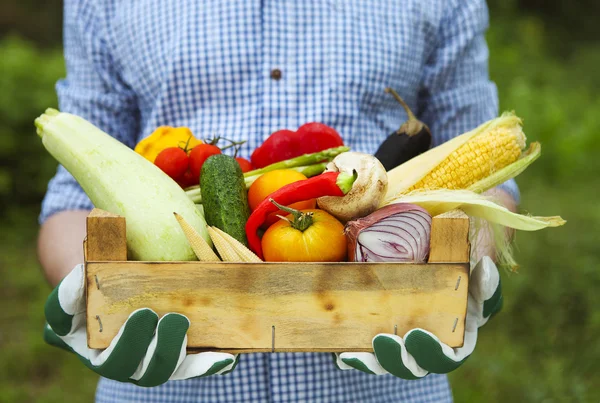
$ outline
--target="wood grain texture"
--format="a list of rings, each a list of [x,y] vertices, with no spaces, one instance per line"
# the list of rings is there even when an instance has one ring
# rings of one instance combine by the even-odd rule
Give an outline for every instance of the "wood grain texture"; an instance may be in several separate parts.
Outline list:
[[[464,263],[469,262],[470,250],[468,239],[470,225],[468,216],[463,212],[459,210],[453,210],[446,213],[433,217],[431,231],[429,263]]]
[[[448,345],[458,348],[463,341],[468,285],[468,264],[311,263],[276,264],[272,263],[136,262],[88,262],[86,267],[88,343],[90,348],[106,348],[130,313],[138,308],[147,307],[162,315],[169,312],[178,312],[186,315],[191,321],[188,337],[188,347],[216,351],[256,352],[272,350],[272,326],[275,326],[275,351],[372,351],[371,340],[377,333],[393,333],[396,325],[398,336],[417,326],[432,332]],[[102,320],[101,333],[96,315]]]
[[[87,240],[85,243],[85,254],[86,261],[122,261],[127,260],[126,225],[126,221],[124,217],[113,214],[97,208],[94,208],[87,217]]]

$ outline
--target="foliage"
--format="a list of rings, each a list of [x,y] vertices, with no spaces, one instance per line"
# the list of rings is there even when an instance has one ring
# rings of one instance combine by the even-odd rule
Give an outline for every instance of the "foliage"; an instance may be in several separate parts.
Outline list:
[[[597,116],[600,100],[594,92],[600,85],[597,67],[600,63],[600,45],[588,42],[581,43],[566,39],[558,50],[553,27],[536,17],[499,14],[492,22],[489,34],[491,78],[498,84],[502,109],[514,109],[524,120],[526,133],[530,141],[541,141],[543,156],[518,179],[522,194],[522,209],[540,215],[560,214],[569,221],[565,227],[530,233],[519,233],[517,239],[517,261],[522,265],[519,274],[503,273],[504,311],[482,329],[476,351],[463,366],[450,376],[456,401],[588,402],[600,400],[600,344],[595,340],[600,332],[600,295],[600,253],[597,245],[600,214],[594,191],[600,188],[600,120]],[[0,39],[0,90],[4,97],[0,98],[0,257],[0,343],[0,401],[65,401],[91,401],[97,377],[74,357],[44,344],[41,338],[44,300],[49,291],[35,258],[35,232],[39,203],[56,165],[44,151],[35,135],[33,120],[47,107],[56,105],[54,82],[64,74],[61,51],[44,51],[16,37]]]
[[[519,274],[504,273],[503,280],[505,303],[503,312],[483,328],[476,352],[463,367],[451,375],[456,401],[477,401],[580,402],[597,401],[600,397],[600,346],[595,335],[600,334],[600,295],[596,292],[600,287],[600,252],[597,247],[600,212],[593,190],[600,189],[600,137],[599,100],[594,91],[600,86],[600,75],[595,74],[600,57],[600,46],[587,45],[574,48],[571,57],[565,59],[548,56],[554,51],[546,38],[547,27],[537,18],[522,18],[516,21],[493,24],[488,39],[491,50],[490,63],[491,77],[498,85],[502,109],[514,109],[524,120],[524,128],[529,140],[542,142],[542,157],[518,178],[522,196],[521,208],[537,215],[551,215],[559,213],[568,221],[564,227],[531,233],[519,233],[517,240],[517,260],[521,266]]]
[[[29,207],[32,212],[39,209],[39,202],[45,191],[49,179],[54,173],[57,164],[45,151],[43,146],[35,134],[33,120],[43,112],[47,107],[56,106],[56,96],[53,88],[57,78],[64,75],[64,64],[61,51],[39,51],[35,46],[16,37],[9,37],[0,42],[0,69],[3,73],[0,77],[0,115],[0,218],[7,216],[14,207]]]

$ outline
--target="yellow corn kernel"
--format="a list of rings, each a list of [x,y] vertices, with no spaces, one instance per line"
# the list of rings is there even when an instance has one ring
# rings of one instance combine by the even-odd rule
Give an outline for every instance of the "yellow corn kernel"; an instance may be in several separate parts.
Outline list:
[[[233,237],[220,229],[216,227],[211,227],[220,235],[233,249],[242,260],[244,262],[249,263],[253,263],[263,262],[260,258],[247,248],[243,244]]]
[[[181,215],[174,213],[174,214],[186,237],[192,249],[200,261],[206,261],[204,262],[213,261],[220,261],[219,257],[215,253],[207,242],[190,224],[185,221]]]
[[[228,262],[238,262],[242,264],[243,260],[228,242],[216,231],[216,227],[207,227],[210,236],[217,250],[223,261]]]
[[[525,138],[522,131],[511,128],[499,127],[491,131],[484,132],[476,136],[449,154],[447,158],[444,160],[417,183],[408,189],[407,191],[439,189],[465,189],[482,179],[516,161],[520,157],[525,146]]]

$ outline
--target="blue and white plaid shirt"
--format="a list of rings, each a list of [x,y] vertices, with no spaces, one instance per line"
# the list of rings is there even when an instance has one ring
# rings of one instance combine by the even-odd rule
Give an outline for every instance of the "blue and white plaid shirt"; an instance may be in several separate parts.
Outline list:
[[[131,147],[160,125],[187,126],[200,138],[219,135],[236,140],[248,139],[240,153],[247,156],[271,133],[282,128],[295,129],[305,122],[318,121],[335,127],[353,150],[370,153],[408,117],[384,88],[389,86],[397,90],[416,113],[431,129],[437,145],[498,115],[497,91],[488,76],[488,55],[484,35],[489,20],[485,0],[330,0],[314,1],[270,0],[174,0],[170,1],[70,0],[65,2],[64,45],[68,76],[57,84],[60,110],[82,116]],[[419,381],[405,381],[389,375],[379,376],[336,369],[329,354],[244,354],[236,370],[227,375],[173,382],[149,389],[102,379],[97,390],[98,402],[315,401],[371,402],[388,401],[435,402],[452,400],[446,376],[432,374]],[[89,199],[67,171],[60,166],[43,202],[40,223],[58,211],[92,208]],[[517,185],[512,181],[502,185],[518,199]]]

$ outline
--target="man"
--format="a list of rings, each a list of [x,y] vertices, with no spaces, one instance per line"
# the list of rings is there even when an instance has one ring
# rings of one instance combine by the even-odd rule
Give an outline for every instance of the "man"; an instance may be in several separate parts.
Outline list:
[[[435,146],[498,115],[497,91],[488,78],[488,57],[484,34],[489,20],[485,0],[371,1],[347,0],[312,1],[172,1],[66,0],[64,11],[64,41],[67,77],[56,85],[61,110],[82,116],[130,147],[161,125],[186,126],[199,138],[220,134],[235,140],[248,139],[240,153],[247,156],[271,133],[282,128],[294,129],[307,122],[318,121],[334,127],[354,151],[373,153],[388,134],[397,129],[407,117],[384,88],[394,87],[432,131]],[[446,402],[452,399],[447,377],[404,362],[408,377],[394,373],[377,376],[355,370],[345,371],[336,368],[329,354],[279,354],[245,354],[232,373],[167,382],[152,388],[139,388],[140,371],[121,382],[94,367],[102,376],[96,394],[97,402],[145,401],[178,402],[215,401],[383,401]],[[85,218],[92,205],[70,174],[61,167],[50,182],[40,217],[39,256],[50,284],[56,285],[83,260],[81,244],[85,233]],[[373,356],[349,356],[337,362],[344,367],[356,366],[368,372],[385,373]],[[511,180],[496,191],[507,206],[514,209],[519,196],[516,186]],[[218,369],[220,373],[231,370],[233,365]],[[462,363],[462,352],[453,359]],[[139,363],[127,364],[135,370]]]

